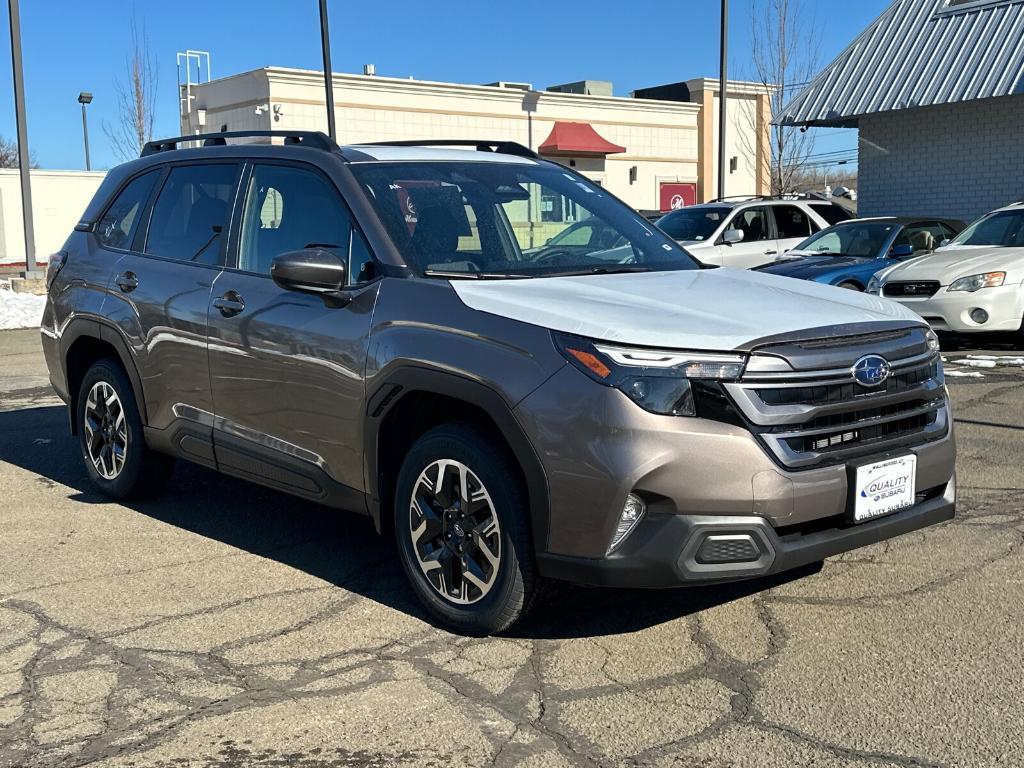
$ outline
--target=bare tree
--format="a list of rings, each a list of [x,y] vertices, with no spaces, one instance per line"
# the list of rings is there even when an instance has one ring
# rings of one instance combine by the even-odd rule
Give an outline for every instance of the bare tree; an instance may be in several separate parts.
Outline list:
[[[118,119],[113,127],[104,121],[103,129],[115,153],[124,161],[138,156],[142,148],[152,137],[158,84],[158,69],[156,60],[151,52],[145,28],[140,32],[134,15],[130,24],[131,48],[126,62],[127,80],[114,79],[114,91],[118,108]]]
[[[0,168],[15,168],[19,167],[19,149],[16,141],[0,136]],[[30,153],[30,165],[33,169],[39,167],[32,153]]]
[[[809,4],[803,0],[750,0],[753,78],[771,91],[770,102],[772,116],[779,115],[786,104],[815,77],[819,69],[820,49],[820,35]],[[779,194],[793,190],[794,181],[803,177],[814,148],[814,135],[795,127],[774,125],[770,127],[770,152],[763,153],[764,167],[757,169],[769,174],[772,194]]]

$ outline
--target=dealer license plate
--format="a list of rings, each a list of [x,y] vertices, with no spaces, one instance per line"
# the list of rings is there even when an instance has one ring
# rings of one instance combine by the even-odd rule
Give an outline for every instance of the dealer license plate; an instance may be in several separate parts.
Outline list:
[[[854,522],[862,522],[897,512],[914,505],[915,495],[917,457],[912,455],[893,458],[856,468],[855,485]]]

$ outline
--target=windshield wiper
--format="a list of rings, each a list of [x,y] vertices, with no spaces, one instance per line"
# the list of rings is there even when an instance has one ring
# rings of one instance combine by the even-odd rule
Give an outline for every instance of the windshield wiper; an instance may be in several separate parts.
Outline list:
[[[595,275],[637,273],[652,272],[651,268],[643,266],[613,265],[611,266],[601,266],[575,270],[568,270],[556,272],[544,273],[538,276],[549,277]]]
[[[462,279],[485,280],[512,279],[529,278],[533,275],[521,274],[489,273],[479,272],[446,271],[439,270],[424,270],[424,275],[428,277],[433,277],[447,279]]]

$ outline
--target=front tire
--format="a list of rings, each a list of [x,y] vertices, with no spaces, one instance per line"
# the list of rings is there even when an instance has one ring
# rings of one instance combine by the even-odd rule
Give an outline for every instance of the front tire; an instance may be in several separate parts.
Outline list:
[[[104,495],[117,500],[135,499],[154,494],[164,489],[173,468],[173,459],[146,447],[140,414],[131,385],[122,368],[112,360],[104,359],[94,363],[84,376],[78,392],[76,420],[83,459],[92,482]]]
[[[845,281],[838,284],[837,287],[844,289],[851,290],[859,292],[863,292],[864,290],[860,285],[854,282],[850,281]]]
[[[395,532],[401,563],[418,598],[431,614],[448,627],[462,634],[487,635],[503,632],[527,613],[537,593],[538,583],[529,533],[529,509],[522,475],[504,448],[472,424],[448,424],[432,429],[416,441],[405,458],[398,477],[394,506]]]

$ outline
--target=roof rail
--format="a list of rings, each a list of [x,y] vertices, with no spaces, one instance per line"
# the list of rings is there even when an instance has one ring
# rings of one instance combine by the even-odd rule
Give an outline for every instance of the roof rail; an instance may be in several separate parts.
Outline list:
[[[425,147],[435,146],[440,147],[448,146],[455,147],[472,147],[479,151],[498,153],[535,159],[540,159],[539,155],[527,147],[516,142],[505,141],[444,139],[426,139],[422,140],[409,140],[374,142],[363,142],[364,146]]]
[[[285,144],[298,145],[332,152],[340,150],[338,145],[324,133],[315,131],[286,131],[255,130],[251,131],[233,131],[185,136],[150,141],[145,144],[140,156],[144,157],[159,152],[177,150],[179,144],[190,142],[202,141],[204,146],[219,146],[227,144],[227,139],[234,138],[266,137],[273,138],[283,138]]]
[[[785,200],[806,200],[808,199],[826,201],[829,199],[817,192],[789,192],[773,195],[738,195],[721,197],[708,201],[710,203],[718,203],[732,201]]]

